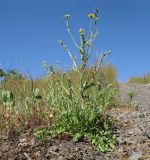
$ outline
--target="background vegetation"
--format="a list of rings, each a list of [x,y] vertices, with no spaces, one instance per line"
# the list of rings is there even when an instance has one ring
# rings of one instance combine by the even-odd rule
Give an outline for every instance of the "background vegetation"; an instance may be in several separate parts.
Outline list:
[[[144,77],[140,76],[134,77],[129,78],[128,83],[139,83],[146,84],[150,83],[150,74],[149,73],[143,76]]]

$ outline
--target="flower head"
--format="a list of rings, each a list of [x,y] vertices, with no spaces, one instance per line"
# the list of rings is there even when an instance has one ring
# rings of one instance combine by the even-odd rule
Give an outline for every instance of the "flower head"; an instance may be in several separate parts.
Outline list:
[[[93,14],[89,14],[88,16],[90,19],[94,19],[95,18],[95,14],[91,13]]]
[[[58,42],[60,45],[64,45],[64,42],[62,40],[58,40]]]

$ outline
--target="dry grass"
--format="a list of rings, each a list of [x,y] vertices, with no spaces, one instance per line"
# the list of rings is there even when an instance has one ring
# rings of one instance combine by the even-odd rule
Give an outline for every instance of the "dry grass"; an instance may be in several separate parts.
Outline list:
[[[4,90],[8,90],[12,92],[15,98],[15,105],[11,107],[14,108],[11,110],[5,106],[1,100],[0,103],[0,129],[3,130],[7,130],[12,127],[19,128],[33,128],[40,125],[45,125],[51,122],[52,120],[51,114],[52,112],[52,108],[50,104],[46,101],[46,94],[47,96],[49,90],[49,86],[54,85],[53,83],[55,83],[56,79],[50,75],[44,78],[39,78],[38,80],[34,80],[34,81],[21,74],[21,75],[17,77],[9,76],[4,79],[1,84],[1,91]],[[118,83],[116,79],[117,78],[117,74],[116,69],[112,66],[114,65],[107,65],[107,66],[100,68],[99,69],[95,77],[95,81],[99,81],[105,85],[106,84],[112,83],[113,85],[118,86]],[[39,88],[42,99],[40,103],[38,105],[33,103],[34,104],[28,104],[26,103],[26,99],[27,97],[31,97],[33,96],[33,92],[32,92],[34,88]],[[79,81],[77,78],[75,71],[71,71],[67,73],[66,72],[66,76],[71,77],[74,87]],[[90,68],[86,68],[85,71],[84,77],[87,81],[92,77],[91,73]],[[58,72],[56,76],[61,77],[63,74],[62,70],[61,72]],[[67,86],[67,81],[66,84]]]
[[[150,83],[150,74],[147,74],[145,75],[143,77],[141,76],[142,77],[138,76],[140,77],[136,76],[138,77],[133,77],[129,78],[128,83],[137,83],[146,84]]]

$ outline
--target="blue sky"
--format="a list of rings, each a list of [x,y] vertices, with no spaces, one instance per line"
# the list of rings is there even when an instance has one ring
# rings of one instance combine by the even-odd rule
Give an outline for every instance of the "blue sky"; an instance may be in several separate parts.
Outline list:
[[[108,50],[112,51],[110,58],[111,62],[115,65],[118,71],[118,80],[121,82],[126,82],[129,77],[143,75],[150,72],[150,65],[149,61],[150,57],[150,0],[75,0],[0,0],[0,67],[5,69],[16,68],[26,73],[30,72],[34,78],[43,74],[42,61],[46,60],[51,64],[56,64],[58,60],[63,65],[71,65],[69,58],[61,46],[56,42],[60,39],[63,39],[71,50],[75,52],[68,35],[62,18],[65,13],[71,13],[71,24],[73,33],[77,41],[79,40],[78,29],[86,27],[89,23],[87,15],[93,11],[94,7],[98,7],[100,11],[100,21],[98,25],[100,29],[100,37],[95,42],[94,48],[101,53]]]

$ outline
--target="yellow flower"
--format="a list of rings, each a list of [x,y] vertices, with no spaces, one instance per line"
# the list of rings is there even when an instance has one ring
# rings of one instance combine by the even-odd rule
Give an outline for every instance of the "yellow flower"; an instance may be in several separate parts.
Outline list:
[[[95,18],[95,14],[89,14],[88,16],[90,19],[94,19]]]

